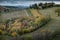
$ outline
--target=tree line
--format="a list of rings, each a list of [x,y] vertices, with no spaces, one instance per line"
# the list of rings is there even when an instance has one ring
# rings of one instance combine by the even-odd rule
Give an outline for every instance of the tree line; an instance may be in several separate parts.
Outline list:
[[[54,7],[55,5],[55,3],[46,3],[42,4],[44,3],[40,3],[38,4],[36,3],[32,5],[31,4],[29,8],[39,9],[43,9],[51,7]]]

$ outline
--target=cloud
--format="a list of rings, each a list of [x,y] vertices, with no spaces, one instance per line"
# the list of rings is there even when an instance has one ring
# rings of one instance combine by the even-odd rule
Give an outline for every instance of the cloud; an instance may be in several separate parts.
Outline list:
[[[37,3],[37,4],[41,2],[43,3],[48,2],[53,2],[51,1],[34,1],[36,2],[32,1],[21,1],[23,2],[19,1],[12,2],[8,1],[10,2],[3,1],[5,2],[0,3],[0,5],[7,6],[28,6],[32,4]],[[53,1],[57,4],[60,4],[60,2],[57,2]]]
[[[33,0],[0,0],[1,1],[35,1]],[[37,1],[53,1],[51,0],[34,0]],[[55,1],[60,1],[60,0],[52,0]]]

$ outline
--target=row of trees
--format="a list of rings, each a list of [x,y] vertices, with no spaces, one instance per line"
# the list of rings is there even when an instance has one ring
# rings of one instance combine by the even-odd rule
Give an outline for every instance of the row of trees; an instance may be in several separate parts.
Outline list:
[[[37,4],[36,3],[32,5],[31,4],[30,8],[39,9],[40,9],[43,8],[41,9],[52,7],[56,4],[54,3],[44,3],[46,4],[41,3]]]

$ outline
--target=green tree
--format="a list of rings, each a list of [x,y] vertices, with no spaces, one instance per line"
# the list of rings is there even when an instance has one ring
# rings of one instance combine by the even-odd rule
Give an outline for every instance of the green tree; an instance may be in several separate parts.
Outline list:
[[[31,8],[38,9],[38,5],[36,3],[31,6],[29,7]]]
[[[39,6],[42,6],[43,4],[44,3],[39,3]]]

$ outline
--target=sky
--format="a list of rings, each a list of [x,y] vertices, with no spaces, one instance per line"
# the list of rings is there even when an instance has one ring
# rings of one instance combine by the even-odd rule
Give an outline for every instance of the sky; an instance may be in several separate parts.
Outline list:
[[[0,0],[1,1],[34,1],[32,0]],[[40,0],[34,0],[37,1],[42,1]],[[53,0],[54,1],[60,1],[58,0]],[[48,1],[53,1],[51,0],[47,0]],[[45,0],[43,0],[45,1],[47,1]]]
[[[0,5],[7,6],[28,6],[32,4],[37,3],[37,4],[41,2],[43,3],[48,2],[52,2],[52,0],[46,0],[48,1],[43,0],[45,1],[37,0],[33,1],[35,0],[0,0]],[[60,4],[60,1],[58,0],[54,0],[53,2],[57,3],[55,4]]]

